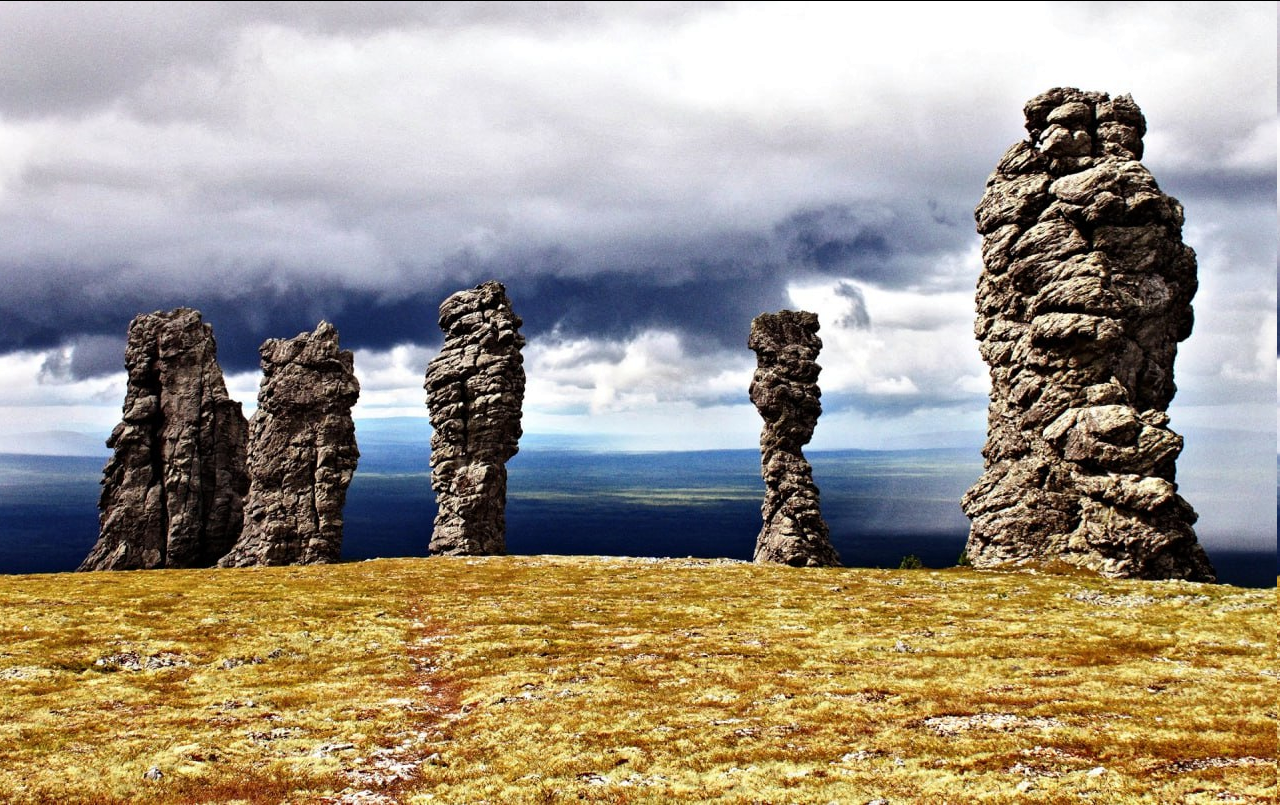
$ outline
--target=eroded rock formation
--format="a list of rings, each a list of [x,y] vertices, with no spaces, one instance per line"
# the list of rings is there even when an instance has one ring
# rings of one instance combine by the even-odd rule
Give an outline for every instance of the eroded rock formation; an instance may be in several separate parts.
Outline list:
[[[525,381],[521,349],[526,341],[518,331],[523,321],[514,314],[503,285],[493,280],[450,296],[440,305],[439,324],[446,337],[440,354],[428,364],[424,385],[433,432],[431,440],[432,487],[437,493],[438,510],[429,547],[432,553],[451,555],[505,554],[506,462],[518,452]]]
[[[100,537],[79,570],[112,570],[211,566],[232,546],[241,530],[243,497],[248,487],[246,471],[246,422],[239,403],[229,398],[217,358],[212,329],[195,309],[183,309],[139,315],[129,324],[125,360],[128,377],[122,420],[114,429],[106,445],[115,451],[104,468],[100,501]]]
[[[346,493],[359,459],[351,410],[361,391],[353,369],[353,353],[339,348],[338,333],[332,325],[322,320],[313,333],[302,333],[292,339],[269,339],[260,348],[263,377],[259,391],[258,408],[249,423],[248,469],[250,478],[243,533],[233,549],[219,562],[220,566],[307,564],[336,562],[340,558]]]
[[[1182,206],[1162,192],[1141,162],[1145,119],[1132,98],[1059,87],[1030,100],[1024,109],[1030,138],[1008,149],[990,178],[975,215],[985,264],[978,286],[976,331],[992,384],[984,476],[965,494],[962,506],[972,522],[966,554],[976,567],[1066,564],[1114,577],[1214,579],[1213,571],[1194,533],[1195,512],[1177,493],[1174,464],[1183,440],[1168,427],[1167,409],[1175,391],[1172,373],[1177,344],[1192,332],[1191,301],[1197,287],[1195,254],[1181,241]]]
[[[822,345],[817,314],[785,310],[774,314],[762,314],[753,320],[747,346],[757,354],[757,368],[750,386],[750,397],[764,420],[761,436],[762,474],[767,489],[762,507],[763,526],[757,538],[754,561],[803,566],[840,566],[840,559],[830,541],[828,528],[821,516],[818,491],[802,447],[810,441],[822,409],[817,381],[821,368],[815,361]]]

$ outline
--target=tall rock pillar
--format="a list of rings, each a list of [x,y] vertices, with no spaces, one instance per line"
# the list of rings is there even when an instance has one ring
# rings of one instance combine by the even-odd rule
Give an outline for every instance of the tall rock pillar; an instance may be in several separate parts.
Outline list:
[[[451,555],[505,554],[506,462],[518,452],[525,379],[521,349],[526,341],[518,331],[523,322],[514,313],[502,283],[491,281],[452,295],[440,305],[439,324],[446,336],[441,352],[427,367],[424,385],[433,432],[431,440],[432,487],[437,492],[438,510],[430,543],[431,553]]]
[[[762,474],[767,489],[762,509],[763,526],[757,540],[753,561],[801,566],[840,566],[840,559],[830,542],[828,528],[820,513],[818,489],[812,478],[812,469],[801,449],[810,441],[822,409],[817,381],[821,368],[815,361],[823,343],[817,335],[819,324],[815,313],[787,311],[762,314],[753,320],[747,346],[757,354],[757,368],[750,386],[750,397],[764,420],[761,436]]]
[[[222,567],[330,563],[340,560],[345,499],[359,459],[351,410],[361,391],[353,369],[353,353],[339,348],[337,330],[322,320],[313,333],[302,333],[292,339],[269,339],[260,348],[263,377],[259,392],[258,409],[250,420],[248,458],[250,484],[245,506],[245,525],[239,542],[219,563]]]
[[[183,308],[136,316],[129,325],[125,359],[128,376],[122,421],[115,427],[106,445],[115,451],[104,468],[100,501],[100,537],[78,569],[86,571],[210,566],[230,548],[241,531],[243,497],[248,485],[245,465],[247,428],[240,404],[229,398],[217,357],[211,328],[196,310]]]
[[[1167,408],[1174,394],[1173,367],[1178,342],[1190,335],[1193,318],[1191,301],[1197,287],[1195,254],[1182,240],[1183,207],[1163,192],[1141,162],[1146,119],[1131,98],[1057,87],[1029,101],[1024,110],[1029,138],[1012,146],[999,162],[975,214],[985,264],[978,284],[975,334],[992,376],[984,475],[964,496],[962,505],[972,524],[966,552],[975,567],[1068,565],[1112,577],[1214,579],[1214,572],[1194,533],[1195,511],[1177,492],[1174,467],[1183,439],[1168,428]]]

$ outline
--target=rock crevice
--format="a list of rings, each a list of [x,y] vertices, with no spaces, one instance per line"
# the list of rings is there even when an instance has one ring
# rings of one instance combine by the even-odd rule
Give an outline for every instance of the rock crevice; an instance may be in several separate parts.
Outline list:
[[[757,539],[753,561],[801,566],[840,566],[840,559],[830,541],[828,528],[820,513],[819,492],[801,448],[810,441],[822,410],[817,379],[822,368],[815,362],[822,346],[817,315],[810,312],[787,310],[759,315],[752,323],[747,346],[757,354],[757,367],[748,393],[764,420],[761,436],[762,475],[767,489],[762,507],[763,525]]]
[[[1195,510],[1176,493],[1175,464],[1183,439],[1168,428],[1167,408],[1174,395],[1173,366],[1178,342],[1190,335],[1197,282],[1195,253],[1181,241],[1183,210],[1141,163],[1146,121],[1132,98],[1059,87],[1030,100],[1024,110],[1029,138],[1012,146],[1002,157],[975,212],[984,266],[978,285],[975,333],[992,378],[984,474],[961,502],[972,523],[966,554],[976,567],[1067,564],[1112,577],[1214,579],[1214,573],[1194,533]]]
[[[433,432],[431,440],[432,486],[437,495],[438,510],[429,547],[433,554],[460,555],[506,554],[505,510],[507,482],[506,462],[518,452],[525,381],[521,349],[526,341],[519,331],[523,321],[514,314],[503,284],[491,281],[450,296],[440,306],[439,325],[446,335],[440,354],[428,365],[424,385]]]

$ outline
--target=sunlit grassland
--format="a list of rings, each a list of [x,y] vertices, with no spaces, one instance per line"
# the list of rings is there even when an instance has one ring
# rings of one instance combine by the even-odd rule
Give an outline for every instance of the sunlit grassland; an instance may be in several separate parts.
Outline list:
[[[0,578],[0,801],[9,802],[752,802],[1271,802],[1276,794],[1277,683],[1275,591],[1180,583],[1152,583],[965,571],[802,570],[725,562],[565,557],[381,560],[324,567],[78,574]]]

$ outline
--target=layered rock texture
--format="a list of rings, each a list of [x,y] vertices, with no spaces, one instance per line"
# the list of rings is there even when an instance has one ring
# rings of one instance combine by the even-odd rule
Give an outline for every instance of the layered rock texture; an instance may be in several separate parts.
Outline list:
[[[816,313],[786,310],[754,318],[747,345],[757,354],[757,368],[750,386],[750,397],[764,420],[761,436],[762,474],[767,489],[762,507],[763,525],[757,540],[753,561],[803,566],[840,566],[840,560],[830,541],[828,528],[820,513],[819,492],[813,480],[811,467],[801,448],[810,441],[822,410],[817,382],[821,367],[815,362],[822,346]]]
[[[338,333],[331,324],[322,321],[312,333],[303,333],[292,339],[269,339],[260,348],[262,376],[257,409],[249,424],[249,489],[245,504],[244,531],[233,549],[218,564],[222,566],[307,564],[336,562],[340,558],[346,493],[359,459],[351,410],[361,391],[353,369],[353,353],[339,348]]]
[[[446,337],[440,354],[428,365],[424,385],[433,432],[431,440],[432,486],[437,495],[438,511],[429,547],[432,553],[452,555],[505,554],[506,462],[518,452],[525,381],[521,349],[526,341],[518,331],[523,322],[514,313],[502,283],[491,281],[450,296],[440,305],[439,324]]]
[[[212,330],[193,309],[139,315],[129,324],[125,360],[128,377],[122,420],[114,429],[106,445],[115,451],[104,468],[100,501],[100,537],[79,570],[111,570],[212,566],[234,543],[241,530],[243,499],[248,487],[245,464],[247,425],[239,403],[229,398],[217,357]]]
[[[1183,439],[1168,428],[1167,409],[1175,391],[1172,373],[1177,345],[1192,329],[1191,301],[1197,287],[1195,254],[1181,241],[1182,206],[1162,192],[1141,162],[1145,119],[1132,98],[1059,87],[1030,100],[1024,109],[1030,138],[1009,148],[990,178],[975,215],[985,264],[978,286],[976,334],[990,371],[992,387],[984,475],[964,496],[962,506],[972,522],[966,554],[976,567],[1070,565],[1111,577],[1213,579],[1214,572],[1194,533],[1195,511],[1177,492],[1174,467]]]

